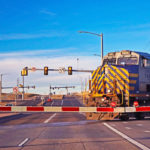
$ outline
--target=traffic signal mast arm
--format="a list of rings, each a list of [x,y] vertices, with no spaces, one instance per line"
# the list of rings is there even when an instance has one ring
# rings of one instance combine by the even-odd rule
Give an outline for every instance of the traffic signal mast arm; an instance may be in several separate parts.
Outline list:
[[[40,69],[34,67],[32,68],[24,67],[26,68],[23,68],[22,72],[22,76],[27,76],[28,75],[28,71],[43,71],[44,70],[44,75],[48,75],[48,71],[58,71],[58,72],[62,71],[63,72],[68,71],[68,75],[72,75],[72,72],[82,72],[91,73],[95,70],[85,70],[79,69],[81,70],[73,69],[71,68],[73,67],[68,67],[68,69],[63,68],[55,69],[49,69],[48,67],[44,67],[44,69]]]
[[[24,86],[19,86],[19,88],[29,88],[27,89],[31,88],[35,88],[35,86],[26,86],[22,87]]]
[[[71,71],[76,72],[87,72],[91,73],[95,70],[78,70],[74,69]],[[59,71],[61,69],[48,69],[48,71]],[[45,69],[35,69],[38,71],[43,71]],[[32,68],[28,68],[28,70],[32,71]],[[66,71],[68,71],[68,69],[63,70]]]
[[[59,89],[57,90],[64,88],[62,89],[66,89],[67,90],[67,94],[68,94],[68,89],[71,88],[75,88],[75,86],[67,86],[61,87],[63,86],[57,87],[56,86],[54,87],[50,86],[50,93],[49,98],[51,95],[51,89],[54,90],[55,89]]]
[[[50,89],[54,89],[65,88],[75,88],[75,86],[70,86],[58,87],[51,87],[50,85]]]
[[[27,89],[31,88],[35,88],[35,86],[23,86],[25,87],[21,86],[22,87],[19,86],[18,88],[29,88]],[[12,89],[14,87],[2,87],[2,89]]]

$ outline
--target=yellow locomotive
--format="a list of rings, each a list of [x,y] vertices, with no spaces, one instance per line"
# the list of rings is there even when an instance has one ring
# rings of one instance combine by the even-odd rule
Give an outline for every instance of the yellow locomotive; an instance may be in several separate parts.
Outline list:
[[[135,106],[135,107],[140,106],[146,106],[150,105],[150,54],[141,52],[137,52],[128,50],[123,50],[119,52],[114,52],[108,53],[105,57],[104,55],[102,66],[98,67],[97,69],[93,71],[92,76],[92,83],[90,87],[90,91],[89,98],[87,102],[87,106],[96,107],[127,107],[129,108]],[[99,120],[108,119],[113,119],[117,117],[122,118],[120,119],[126,120],[128,119],[130,114],[124,113],[109,113],[106,112],[102,113],[87,113],[87,118],[90,119],[95,119]],[[143,113],[138,113],[134,114],[137,119],[143,118],[145,114]]]

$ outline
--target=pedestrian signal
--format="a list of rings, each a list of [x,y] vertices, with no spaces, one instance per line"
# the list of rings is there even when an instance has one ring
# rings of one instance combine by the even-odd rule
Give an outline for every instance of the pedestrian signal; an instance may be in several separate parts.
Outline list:
[[[48,67],[44,67],[44,75],[48,75]]]
[[[72,67],[68,67],[68,75],[72,75]]]

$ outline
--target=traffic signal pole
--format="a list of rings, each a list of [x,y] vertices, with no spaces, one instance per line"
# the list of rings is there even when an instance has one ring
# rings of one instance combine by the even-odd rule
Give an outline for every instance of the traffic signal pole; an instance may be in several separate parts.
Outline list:
[[[21,88],[23,89],[22,92],[22,100],[24,100],[24,76],[22,76],[23,87]]]

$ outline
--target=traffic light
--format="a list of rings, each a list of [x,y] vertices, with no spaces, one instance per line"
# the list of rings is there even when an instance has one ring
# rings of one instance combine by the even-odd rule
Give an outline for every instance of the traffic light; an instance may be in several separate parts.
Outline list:
[[[21,72],[21,76],[28,76],[28,67],[25,67]]]
[[[72,75],[72,67],[68,67],[68,75]]]
[[[44,67],[44,75],[48,75],[48,67]]]
[[[19,87],[23,88],[23,85],[21,84],[19,84]]]

